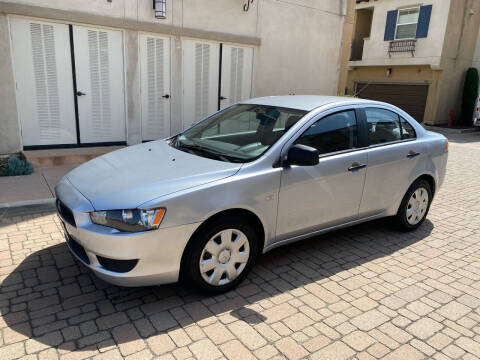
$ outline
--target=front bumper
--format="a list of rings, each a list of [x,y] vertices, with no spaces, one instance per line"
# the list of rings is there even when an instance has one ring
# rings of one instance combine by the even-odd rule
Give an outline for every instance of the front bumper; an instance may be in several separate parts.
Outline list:
[[[182,254],[189,239],[199,224],[190,224],[137,233],[127,233],[92,223],[88,214],[93,209],[87,199],[82,195],[65,179],[56,188],[57,198],[65,208],[59,210],[59,215],[64,225],[67,243],[71,251],[78,260],[95,272],[98,277],[110,283],[122,286],[144,286],[170,283],[178,281]],[[125,272],[111,271],[105,263],[104,258],[112,260],[127,260],[119,263],[130,262],[134,267],[130,270]],[[65,209],[70,210],[72,216],[65,215]]]

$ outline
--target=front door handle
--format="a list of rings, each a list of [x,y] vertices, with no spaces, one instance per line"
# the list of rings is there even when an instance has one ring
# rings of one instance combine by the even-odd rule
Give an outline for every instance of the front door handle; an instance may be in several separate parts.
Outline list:
[[[366,167],[368,165],[364,164],[361,164],[357,162],[353,162],[355,163],[352,163],[350,167],[349,166],[348,171],[355,171]]]
[[[87,94],[80,91],[77,91],[76,94],[78,96],[83,96]]]
[[[226,100],[227,98],[223,96],[220,96],[220,100]]]
[[[410,151],[407,155],[408,158],[412,158],[417,156],[421,154],[418,152]]]
[[[168,99],[170,98],[170,95],[168,94],[166,94],[161,97]]]

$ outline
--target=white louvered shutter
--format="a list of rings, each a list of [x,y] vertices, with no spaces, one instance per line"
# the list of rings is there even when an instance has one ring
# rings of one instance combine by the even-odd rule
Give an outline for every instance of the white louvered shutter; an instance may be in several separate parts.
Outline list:
[[[141,95],[142,140],[154,140],[170,136],[170,39],[167,38],[141,34],[140,37]]]
[[[221,89],[221,96],[226,99],[221,100],[221,108],[223,108],[240,101],[251,97],[252,72],[253,64],[253,48],[228,45],[222,45],[222,66]]]
[[[218,86],[219,64],[219,44],[213,43],[202,42],[191,40],[183,40],[183,127],[185,128],[215,112],[218,108]]]
[[[92,28],[80,26],[73,26],[77,90],[86,95],[77,96],[80,128],[80,143],[118,142],[125,141],[126,137],[124,91],[123,36],[121,31]]]
[[[11,18],[11,26],[13,53],[13,61],[17,90],[17,104],[21,125],[23,146],[73,144],[77,143],[73,93],[72,73],[68,25],[52,23],[27,19]]]

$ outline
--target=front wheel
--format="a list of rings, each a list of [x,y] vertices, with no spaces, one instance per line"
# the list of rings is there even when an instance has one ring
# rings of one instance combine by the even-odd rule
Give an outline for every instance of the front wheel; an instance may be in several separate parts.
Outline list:
[[[184,265],[184,275],[201,291],[213,294],[217,294],[231,290],[244,280],[251,269],[257,253],[257,235],[254,228],[247,222],[240,218],[226,217],[214,221],[194,236],[186,250]]]
[[[430,184],[424,180],[416,180],[410,187],[405,195],[395,218],[395,221],[400,230],[405,231],[411,231],[417,229],[422,224],[426,217],[429,210],[432,199],[432,194]]]

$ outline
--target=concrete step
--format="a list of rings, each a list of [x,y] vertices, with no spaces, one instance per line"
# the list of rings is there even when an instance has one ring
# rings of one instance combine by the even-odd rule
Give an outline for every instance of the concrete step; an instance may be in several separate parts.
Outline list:
[[[104,147],[69,148],[63,149],[31,150],[25,151],[23,152],[28,161],[36,168],[63,166],[78,165],[83,163],[96,157],[121,148],[124,146],[106,146]]]

